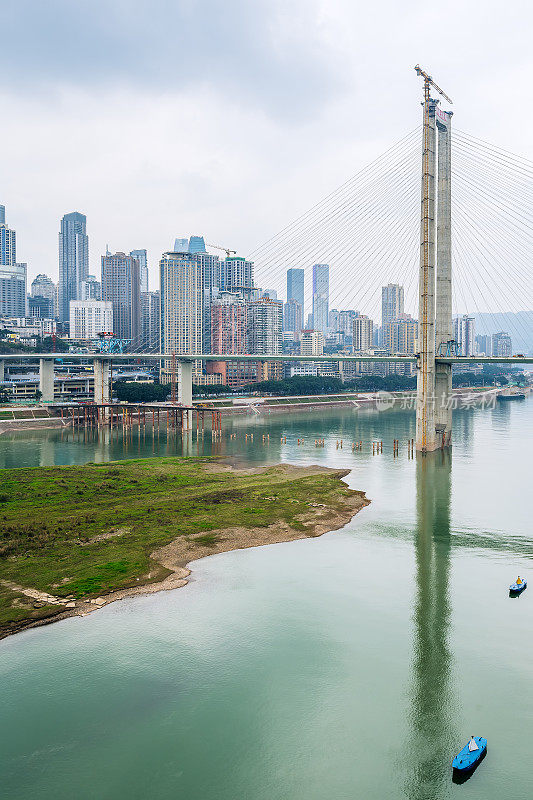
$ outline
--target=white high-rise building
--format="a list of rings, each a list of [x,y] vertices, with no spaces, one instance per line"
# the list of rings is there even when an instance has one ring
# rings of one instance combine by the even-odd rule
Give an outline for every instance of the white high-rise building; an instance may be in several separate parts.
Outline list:
[[[404,288],[400,285],[391,283],[382,287],[382,326],[393,321],[401,316],[404,312]]]
[[[457,351],[458,355],[467,356],[475,355],[475,318],[467,315],[457,316],[453,321],[454,329],[454,337],[457,344]]]
[[[373,345],[373,320],[364,315],[356,317],[353,321],[353,346],[354,352],[364,352],[371,349]]]
[[[75,300],[70,302],[70,322],[69,335],[71,339],[94,340],[101,333],[109,333],[113,331],[113,303],[109,301],[91,300]]]
[[[303,356],[308,356],[323,355],[325,340],[323,331],[305,330],[301,332],[300,345],[300,354]]]
[[[325,264],[314,264],[312,270],[312,286],[313,290],[312,299],[313,329],[322,331],[326,335],[328,328],[329,306],[329,265]]]
[[[27,267],[26,263],[16,263],[16,232],[8,227],[5,221],[5,207],[0,205],[0,316],[11,317],[26,317],[26,287]]]

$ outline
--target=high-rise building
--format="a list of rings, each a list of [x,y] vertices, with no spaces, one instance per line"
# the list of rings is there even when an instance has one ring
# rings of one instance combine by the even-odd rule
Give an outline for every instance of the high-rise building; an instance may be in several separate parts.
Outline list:
[[[212,348],[211,352],[223,354],[238,354],[247,352],[247,307],[242,295],[228,292],[221,292],[211,305],[211,338]],[[207,372],[221,375],[223,384],[233,387],[245,385],[256,380],[257,376],[257,363],[251,362],[221,362],[208,362],[206,366]]]
[[[512,354],[512,341],[510,335],[506,332],[501,331],[492,335],[492,356],[497,357],[510,357]]]
[[[56,286],[49,276],[42,274],[38,274],[31,284],[31,296],[34,297],[38,296],[48,298],[54,302],[55,300]]]
[[[122,339],[129,340],[129,349],[135,350],[140,345],[140,285],[139,264],[138,260],[122,252],[118,252],[114,254],[108,253],[101,259],[102,268],[101,276],[102,300],[112,302],[113,312],[113,332],[115,337]]]
[[[140,292],[145,293],[149,291],[149,277],[147,259],[147,253],[146,249],[130,250],[130,256],[131,256],[139,261],[140,279]]]
[[[207,253],[204,247],[204,251],[198,250],[191,254],[194,259],[199,266],[201,271],[202,295],[202,344],[204,353],[217,352],[212,348],[211,339],[211,306],[220,291],[220,260],[218,256]],[[191,237],[191,240],[196,237]]]
[[[8,227],[5,221],[5,208],[2,206],[3,211],[2,216],[3,220],[0,224],[0,266],[16,266],[16,232]]]
[[[325,264],[315,264],[312,269],[313,283],[312,305],[313,323],[313,329],[321,331],[326,334],[328,327],[329,297],[329,265]]]
[[[290,268],[287,272],[287,301],[294,300],[300,304],[302,311],[302,317],[304,312],[304,270],[297,268]]]
[[[476,354],[490,357],[492,354],[492,340],[490,335],[475,335]]]
[[[267,298],[262,298],[247,304],[247,325],[248,353],[253,354],[273,355],[282,353],[282,301],[274,301]]]
[[[364,315],[360,315],[353,320],[353,348],[355,352],[363,352],[371,349],[373,345],[373,320]]]
[[[211,334],[212,352],[218,354],[246,354],[247,342],[246,305],[241,295],[222,291],[219,296],[215,299],[211,307]]]
[[[87,275],[86,279],[81,282],[80,293],[80,300],[101,300],[101,284],[94,275]]]
[[[57,311],[59,320],[68,322],[70,313],[69,301],[80,299],[81,295],[81,283],[86,279],[89,270],[88,239],[86,232],[86,216],[78,212],[73,212],[63,216],[59,236],[59,307]]]
[[[188,248],[188,252],[192,254],[199,253],[207,253],[206,248],[205,241],[203,236],[191,236],[189,239]]]
[[[454,318],[453,322],[454,328],[454,336],[457,346],[457,351],[458,355],[467,356],[471,356],[475,354],[475,318],[467,315],[463,315]]]
[[[382,287],[382,326],[400,317],[404,312],[404,289],[401,285],[389,283],[388,285]]]
[[[250,296],[253,288],[253,262],[247,260],[238,256],[231,256],[225,258],[221,265],[220,290],[235,293],[242,293],[247,300]]]
[[[141,292],[140,298],[141,306],[141,339],[140,350],[147,352],[159,352],[160,348],[160,291],[154,292]]]
[[[302,356],[310,356],[323,355],[325,339],[322,331],[306,330],[301,332],[300,347],[300,352]]]
[[[189,253],[189,238],[175,238],[174,244],[174,248],[172,252],[179,253]]]
[[[336,309],[330,309],[328,317],[328,330],[330,335],[338,333],[339,327],[339,318],[340,312]]]
[[[302,307],[298,301],[292,298],[284,304],[283,317],[283,331],[292,331],[296,336],[301,331],[303,326],[302,313]]]
[[[169,354],[189,354],[202,352],[202,270],[196,259],[188,253],[176,252],[165,252],[160,261],[161,323],[161,342],[162,352]],[[166,366],[162,374],[168,379],[168,366]]]
[[[400,317],[384,324],[382,328],[382,343],[384,347],[390,355],[410,355],[415,353],[416,341],[418,333],[418,322],[407,314],[402,314]]]
[[[0,316],[15,317],[24,317],[26,313],[26,284],[27,268],[25,263],[16,263],[16,232],[8,227],[5,220],[5,206],[0,206]]]
[[[345,337],[353,337],[353,320],[360,314],[356,311],[352,310],[342,310],[337,313],[339,313],[337,325],[338,325],[338,333],[344,333]]]
[[[51,298],[38,295],[32,296],[31,294],[28,298],[28,308],[29,316],[42,319],[54,319],[54,302]]]
[[[74,300],[70,302],[69,335],[70,339],[95,340],[100,333],[110,333],[113,329],[113,303],[109,301],[101,301],[90,299],[86,300]]]

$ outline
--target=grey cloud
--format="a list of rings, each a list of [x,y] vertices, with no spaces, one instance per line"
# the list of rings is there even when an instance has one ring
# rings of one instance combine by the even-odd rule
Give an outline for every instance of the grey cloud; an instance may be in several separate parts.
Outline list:
[[[0,65],[4,86],[24,92],[43,92],[54,86],[107,87],[123,84],[165,92],[207,87],[223,93],[231,101],[257,108],[268,115],[283,119],[288,123],[312,116],[343,87],[333,50],[317,39],[313,3],[305,2],[300,8],[297,3],[277,0],[134,0],[45,0],[4,0]],[[315,27],[314,39],[308,32]]]

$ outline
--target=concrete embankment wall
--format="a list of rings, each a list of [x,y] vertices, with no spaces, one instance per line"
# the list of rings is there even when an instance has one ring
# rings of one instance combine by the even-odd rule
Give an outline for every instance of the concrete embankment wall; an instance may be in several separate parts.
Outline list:
[[[59,417],[45,417],[43,418],[33,418],[10,420],[0,420],[0,435],[4,433],[14,432],[22,430],[53,429],[72,426],[72,420],[63,420]]]
[[[391,399],[397,402],[413,400],[413,410],[416,393],[410,392],[383,392],[359,397],[350,396],[345,399],[328,400],[327,398],[301,402],[296,401],[271,403],[269,398],[258,398],[257,403],[236,404],[232,406],[216,406],[225,415],[259,415],[276,413],[299,412],[306,410],[316,410],[339,407],[367,410],[387,410],[393,406],[386,402]],[[477,402],[487,402],[487,398],[499,394],[504,390],[500,387],[480,390],[476,388],[460,388],[453,390],[453,395],[460,399],[462,395],[475,395]]]

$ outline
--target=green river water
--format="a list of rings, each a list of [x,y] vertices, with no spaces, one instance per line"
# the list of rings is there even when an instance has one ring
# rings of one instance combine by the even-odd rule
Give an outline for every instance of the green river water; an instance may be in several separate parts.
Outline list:
[[[418,800],[532,798],[533,647],[532,495],[533,399],[499,405],[493,410],[465,410],[455,413],[453,455],[408,459],[405,441],[415,433],[413,411],[363,412],[347,410],[225,420],[225,434],[212,450],[247,464],[277,463],[322,464],[351,469],[348,485],[365,491],[372,502],[342,530],[319,538],[218,555],[195,563],[191,583],[183,589],[122,601],[95,613],[25,632],[0,642],[0,795],[11,800],[171,800],[330,800],[386,798]],[[210,438],[153,436],[149,430],[143,435],[36,431],[0,436],[0,467],[79,463],[142,456],[211,452]],[[488,756],[465,784],[452,783],[451,759],[473,733],[488,738]],[[508,587],[518,574],[531,578],[532,585],[519,599],[509,599]],[[370,441],[383,439],[383,455],[372,456]],[[392,458],[392,439],[401,440],[400,457]],[[352,453],[351,442],[363,440],[364,451]],[[314,438],[326,438],[325,448],[315,448]],[[254,441],[245,442],[244,433],[254,431]]]

